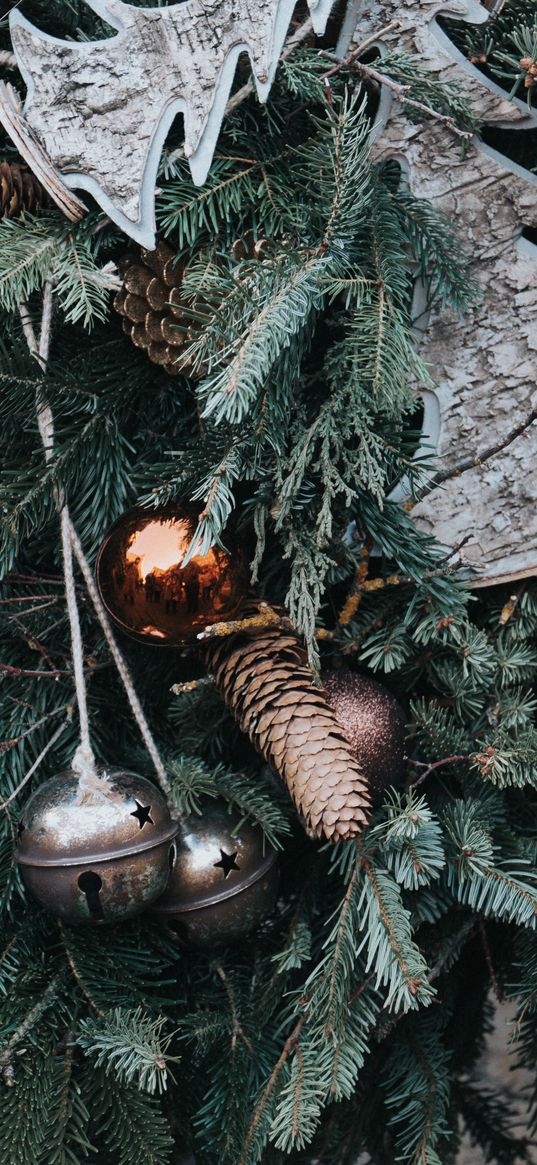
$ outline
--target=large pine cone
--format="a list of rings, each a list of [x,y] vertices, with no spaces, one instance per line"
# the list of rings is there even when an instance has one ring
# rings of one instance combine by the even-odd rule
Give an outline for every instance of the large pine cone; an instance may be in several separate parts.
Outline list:
[[[313,686],[313,676],[304,650],[294,636],[275,628],[252,634],[242,632],[210,641],[203,649],[208,668],[214,673],[217,688],[256,748],[285,781],[298,811],[315,835],[334,841],[350,839],[360,833],[367,821],[370,802],[367,781],[324,691]]]
[[[0,217],[11,218],[17,217],[22,211],[26,210],[34,214],[38,213],[47,200],[47,196],[45,190],[29,168],[17,162],[10,163],[6,161],[0,161]]]
[[[182,354],[191,342],[194,333],[192,322],[185,316],[185,306],[181,304],[181,287],[184,268],[176,262],[173,250],[162,241],[154,251],[141,250],[139,254],[130,253],[122,258],[117,265],[124,284],[114,299],[114,307],[123,317],[123,328],[136,346],[144,349],[152,362],[161,366],[172,375],[180,374],[193,375],[192,366]]]

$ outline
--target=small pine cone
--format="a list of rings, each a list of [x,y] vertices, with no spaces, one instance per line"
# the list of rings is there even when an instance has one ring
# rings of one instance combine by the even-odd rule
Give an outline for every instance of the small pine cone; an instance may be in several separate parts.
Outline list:
[[[137,254],[131,252],[122,258],[118,265],[123,284],[114,300],[114,307],[123,317],[123,329],[130,337],[135,346],[144,349],[152,362],[162,366],[171,376],[181,373],[194,377],[194,371],[191,364],[182,353],[194,339],[195,326],[181,302],[181,289],[184,267],[176,262],[173,250],[161,241],[155,251],[142,250]]]
[[[357,835],[367,822],[370,800],[366,779],[323,690],[313,686],[313,676],[304,650],[294,636],[274,627],[255,634],[239,633],[210,641],[203,649],[208,668],[214,673],[217,689],[256,748],[284,780],[297,809],[313,834],[331,841],[347,840]]]
[[[0,217],[11,219],[19,215],[22,211],[26,210],[34,214],[38,213],[47,200],[47,196],[45,190],[29,168],[17,162],[10,163],[5,161],[0,161]]]
[[[186,355],[186,351],[198,333],[203,321],[214,306],[204,301],[201,294],[193,304],[186,304],[182,299],[183,265],[177,261],[173,249],[162,241],[154,251],[141,249],[139,253],[128,253],[117,264],[124,283],[114,300],[115,309],[123,316],[123,328],[136,346],[145,349],[150,359],[163,367],[171,375],[183,374],[195,380],[203,379],[209,369],[203,364],[195,367]],[[268,241],[264,235],[256,237],[252,230],[247,230],[243,237],[235,241],[230,248],[230,256],[237,264],[242,259],[260,259],[268,247]]]

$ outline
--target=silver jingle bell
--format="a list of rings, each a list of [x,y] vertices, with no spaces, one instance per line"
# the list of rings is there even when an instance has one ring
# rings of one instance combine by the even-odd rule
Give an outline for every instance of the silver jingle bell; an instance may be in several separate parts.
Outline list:
[[[277,895],[279,876],[276,850],[266,841],[260,827],[250,822],[242,822],[223,800],[205,804],[202,816],[192,815],[180,821],[176,844],[177,856],[166,891],[153,908],[153,912],[186,944],[201,948],[217,946],[239,940],[256,928],[273,907]]]
[[[30,894],[51,913],[68,923],[112,923],[140,913],[161,895],[166,886],[174,856],[173,840],[179,827],[171,818],[165,799],[156,787],[143,777],[118,769],[102,769],[93,775],[82,777],[70,770],[47,780],[28,800],[19,823],[19,842],[16,854],[24,883]]]

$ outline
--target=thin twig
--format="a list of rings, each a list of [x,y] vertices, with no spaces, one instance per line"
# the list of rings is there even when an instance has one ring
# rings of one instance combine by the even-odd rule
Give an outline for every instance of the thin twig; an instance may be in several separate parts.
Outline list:
[[[344,59],[337,59],[334,54],[321,49],[321,55],[335,62],[334,66],[324,75],[324,81],[328,81],[330,77],[344,68],[351,68],[361,76],[371,80],[393,92],[397,99],[406,105],[415,108],[429,117],[442,123],[459,137],[469,140],[473,137],[473,132],[460,129],[451,115],[444,114],[422,102],[408,96],[412,86],[398,82],[371,66],[355,60],[357,50]]]
[[[220,964],[215,964],[214,969],[224,985],[230,1008],[232,1019],[232,1036],[231,1045],[233,1053],[235,1052],[238,1038],[242,1039],[250,1054],[253,1055],[253,1046],[251,1040],[244,1031],[239,1019],[233,987]]]
[[[26,1016],[24,1020],[9,1038],[0,1051],[0,1074],[5,1074],[11,1066],[12,1053],[16,1047],[34,1027],[45,1011],[52,1002],[57,993],[58,988],[63,978],[63,972],[59,972],[52,979],[39,1000]]]
[[[421,785],[428,777],[432,772],[446,765],[461,762],[470,762],[474,760],[473,755],[453,755],[441,759],[427,766],[424,771],[415,781],[411,782],[411,787],[415,788]],[[411,761],[410,764],[421,764],[421,762]]]
[[[489,944],[483,917],[480,917],[478,923],[481,940],[488,969],[493,990],[498,1003],[502,1003],[504,1000],[503,992],[497,978],[494,968]]]
[[[197,679],[177,683],[172,685],[170,690],[173,694],[178,695],[190,693],[197,690],[201,687],[214,685],[214,676],[204,676]]]
[[[249,1157],[249,1149],[258,1126],[283,1067],[296,1047],[303,1027],[306,1021],[306,1013],[298,1021],[286,1041],[278,1059],[260,1098],[247,1131],[240,1156],[237,1165],[245,1165]]]
[[[326,80],[339,71],[343,67],[349,67],[371,47],[380,41],[386,35],[400,26],[400,20],[395,20],[377,30],[369,36],[358,46],[354,49],[343,59],[336,57],[336,55],[324,50],[319,50],[319,55],[329,57],[337,62],[335,66],[323,75],[322,79]]]
[[[272,608],[266,603],[260,603],[258,614],[248,616],[242,619],[231,620],[206,626],[197,636],[198,641],[204,641],[228,636],[232,634],[244,631],[249,632],[260,632],[268,628],[276,627],[292,631],[293,627],[290,619]]]
[[[497,441],[487,447],[477,456],[472,454],[464,457],[451,466],[434,474],[428,483],[428,488],[435,487],[443,482],[460,475],[470,469],[480,466],[508,446],[528,429],[530,428],[537,418],[537,409],[533,409],[524,419],[520,421]]]
[[[46,594],[42,595],[36,594],[28,596],[13,596],[9,598],[0,599],[0,606],[9,605],[13,603],[21,603],[41,601],[45,602],[52,601],[58,602],[59,596],[56,594]]]
[[[68,712],[66,718],[49,740],[33,763],[23,779],[17,787],[4,802],[0,803],[0,810],[5,810],[18,795],[27,784],[42,761],[62,734],[71,720],[72,712]]]
[[[63,923],[60,920],[58,924],[68,964],[72,974],[80,990],[92,1008],[100,1018],[105,1018],[105,1013],[97,1004],[84,984],[82,980],[72,954],[66,940]]]
[[[52,678],[57,679],[61,677],[68,676],[72,674],[70,670],[61,670],[57,669],[51,670],[34,670],[22,668],[0,662],[0,670],[12,675],[19,676],[41,678]]]
[[[0,755],[10,750],[35,731],[44,723],[49,719],[57,716],[63,713],[72,711],[71,702],[66,705],[63,705],[45,714],[17,736],[5,741],[0,742]],[[73,693],[72,701],[75,698]]]

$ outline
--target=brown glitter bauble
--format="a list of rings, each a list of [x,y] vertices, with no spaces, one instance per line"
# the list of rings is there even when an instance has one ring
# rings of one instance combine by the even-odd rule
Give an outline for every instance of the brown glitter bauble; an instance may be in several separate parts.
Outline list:
[[[16,855],[24,883],[30,894],[51,913],[70,924],[116,922],[140,913],[161,895],[167,883],[174,854],[173,840],[178,828],[160,791],[143,777],[123,770],[103,769],[83,778],[73,771],[64,772],[44,782],[28,800],[18,827],[19,840]]]
[[[139,642],[155,645],[182,645],[194,641],[204,626],[235,617],[247,593],[249,584],[246,554],[226,531],[227,550],[215,546],[205,554],[194,554],[184,568],[180,565],[195,534],[200,510],[194,505],[184,504],[176,507],[165,507],[154,511],[135,509],[123,515],[113,527],[102,544],[97,561],[97,583],[103,603],[116,624]]]
[[[330,703],[360,765],[367,779],[374,805],[380,805],[387,787],[403,783],[405,769],[405,717],[403,709],[395,697],[379,683],[370,678],[347,669],[324,671],[321,678]]]
[[[193,814],[180,822],[176,843],[177,857],[165,892],[153,908],[153,912],[186,944],[198,947],[213,947],[241,939],[258,926],[273,906],[276,898],[279,876],[276,851],[266,840],[259,826],[245,820],[235,810],[230,811],[226,802],[219,800],[205,804],[202,815]]]

